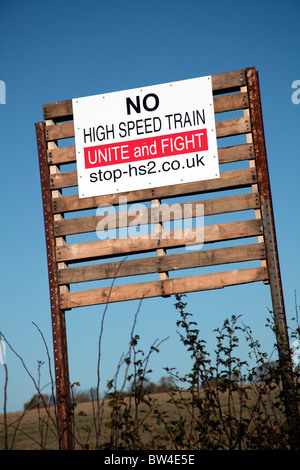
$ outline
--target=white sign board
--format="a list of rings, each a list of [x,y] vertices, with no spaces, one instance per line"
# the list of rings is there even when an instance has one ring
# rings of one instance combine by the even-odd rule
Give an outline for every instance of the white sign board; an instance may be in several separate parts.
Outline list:
[[[128,90],[80,98],[72,100],[74,121],[79,193],[80,198],[116,193],[219,178],[219,169],[211,79],[211,76],[192,79]]]

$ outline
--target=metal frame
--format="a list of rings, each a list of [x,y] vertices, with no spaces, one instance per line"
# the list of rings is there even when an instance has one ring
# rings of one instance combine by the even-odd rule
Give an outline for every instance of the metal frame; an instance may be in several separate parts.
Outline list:
[[[263,223],[267,265],[269,273],[269,279],[277,341],[278,351],[281,368],[282,380],[287,420],[289,428],[291,449],[300,449],[300,429],[299,410],[294,387],[291,358],[282,285],[275,227],[267,157],[265,141],[258,72],[253,68],[246,68],[247,82],[251,122],[259,191],[261,202],[261,213]]]
[[[55,243],[54,230],[49,172],[47,161],[47,145],[45,137],[45,125],[43,122],[35,124],[38,149],[43,207],[48,267],[50,298],[52,330],[55,371],[56,393],[56,401],[59,437],[61,446],[63,450],[73,450],[73,444],[70,418],[71,404],[68,364],[66,328],[64,311],[60,309],[60,294],[57,276],[57,266],[55,254],[56,247]]]

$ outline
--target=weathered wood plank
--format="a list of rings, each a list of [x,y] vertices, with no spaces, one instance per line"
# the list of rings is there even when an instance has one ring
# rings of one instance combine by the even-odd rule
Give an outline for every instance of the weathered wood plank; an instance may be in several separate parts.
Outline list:
[[[116,302],[147,298],[159,296],[173,295],[179,292],[184,293],[216,289],[223,288],[227,286],[238,285],[254,282],[263,281],[268,279],[268,273],[266,268],[261,267],[254,268],[193,276],[183,278],[171,279],[160,281],[154,281],[129,285],[107,287],[105,288],[74,292],[61,295],[61,309],[65,309],[102,304],[109,302]]]
[[[212,87],[214,94],[222,93],[226,93],[235,91],[239,91],[241,86],[246,85],[246,73],[244,69],[240,70],[212,75]]]
[[[252,144],[239,144],[239,145],[220,148],[219,147],[218,152],[219,164],[231,163],[234,162],[254,159],[254,148]]]
[[[226,91],[231,89],[236,90],[240,87],[246,84],[246,78],[245,69],[240,70],[212,75],[212,88],[215,93],[220,92],[226,93]],[[64,100],[64,101],[49,103],[43,105],[43,111],[44,119],[62,120],[63,119],[72,119],[73,115],[72,100]]]
[[[201,228],[195,229],[187,229],[165,232],[161,235],[155,233],[125,238],[102,240],[90,242],[73,244],[65,246],[57,247],[56,254],[57,262],[87,261],[100,258],[104,259],[108,257],[153,251],[162,248],[184,247],[189,244],[200,242],[201,232]],[[204,227],[204,243],[208,243],[227,240],[232,240],[247,237],[257,236],[263,234],[262,224],[260,219],[251,220],[212,225]]]
[[[66,172],[51,176],[50,179],[50,187],[52,190],[55,189],[61,189],[69,187],[74,187],[78,185],[77,172],[78,171],[69,171],[71,172]]]
[[[43,106],[43,115],[45,120],[49,119],[58,120],[69,120],[73,119],[73,115],[72,100],[63,100],[65,101],[56,102],[45,104]]]
[[[237,118],[216,122],[216,134],[217,138],[228,137],[247,133],[251,132],[251,124],[250,119],[246,118]]]
[[[266,259],[265,247],[263,243],[258,244],[244,245],[222,248],[208,250],[192,251],[183,253],[151,257],[149,258],[135,259],[76,267],[58,270],[58,281],[60,285],[123,277],[155,273],[162,273],[172,271],[224,264],[234,263]]]
[[[69,138],[73,138],[74,136],[74,122],[72,121],[73,122],[69,122],[58,124],[57,124],[46,126],[45,132],[47,141],[57,140]]]
[[[88,198],[79,198],[78,195],[65,196],[53,200],[52,208],[54,213],[61,213],[96,208],[102,204],[109,204],[114,205],[119,204],[120,195],[127,197],[127,203],[151,200],[155,198],[173,197],[201,193],[238,188],[247,187],[257,182],[257,176],[255,168],[247,168],[245,169],[229,171],[220,173],[220,178],[190,183],[135,191],[118,194],[114,193],[110,195],[100,196]]]
[[[217,113],[232,111],[242,109],[249,108],[249,103],[248,96],[247,92],[238,93],[229,95],[227,95],[214,97],[214,112]]]
[[[57,165],[73,163],[77,162],[76,161],[76,147],[74,146],[66,146],[68,147],[63,147],[47,151],[48,163],[50,165],[56,164]]]
[[[219,148],[218,151],[219,162],[220,164],[251,159],[254,159],[254,150],[253,145],[247,144],[239,144],[239,145],[227,147]],[[49,165],[56,164],[56,165],[67,164],[76,162],[76,149],[74,145],[69,147],[64,147],[60,148],[52,149],[47,152]]]
[[[217,138],[238,135],[252,131],[251,129],[250,119],[244,118],[235,118],[227,120],[216,122],[216,134]],[[49,141],[64,139],[74,137],[74,122],[67,122],[65,123],[57,124],[46,126],[46,140]]]
[[[171,205],[162,204],[159,211],[156,211],[152,208],[141,210],[130,210],[124,213],[124,211],[109,214],[90,216],[68,219],[63,219],[54,223],[54,230],[55,236],[61,236],[92,232],[97,230],[97,226],[99,222],[104,221],[111,229],[151,223],[161,223],[185,218],[196,217],[197,213],[197,208],[200,204],[204,206],[204,216],[247,210],[256,209],[260,208],[260,199],[258,193],[246,193],[222,198],[208,199],[190,202],[191,203],[178,203]]]

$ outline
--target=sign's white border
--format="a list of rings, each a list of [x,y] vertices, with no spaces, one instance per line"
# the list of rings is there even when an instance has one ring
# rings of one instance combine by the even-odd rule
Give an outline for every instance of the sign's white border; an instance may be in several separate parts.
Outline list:
[[[219,178],[219,169],[211,77],[207,76],[181,81],[79,98],[72,100],[74,121],[79,197],[83,198],[115,193],[120,193],[164,186]]]

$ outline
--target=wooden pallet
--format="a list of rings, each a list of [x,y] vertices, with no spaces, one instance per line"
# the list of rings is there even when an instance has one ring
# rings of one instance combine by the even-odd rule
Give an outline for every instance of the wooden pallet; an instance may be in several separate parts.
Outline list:
[[[59,303],[62,310],[90,305],[160,296],[169,296],[173,294],[221,288],[227,286],[258,281],[268,282],[269,277],[267,269],[263,227],[260,210],[260,199],[250,117],[246,70],[240,70],[211,76],[212,80],[220,172],[220,178],[210,180],[87,198],[78,198],[72,100],[52,103],[43,105],[45,125],[46,156],[49,174],[42,177],[47,178],[51,194],[51,213],[55,242],[55,259],[59,289]],[[165,206],[164,199],[172,200],[181,210],[185,202],[189,203],[191,217],[195,217],[198,204],[204,204],[204,230],[204,243],[199,250],[187,250],[185,246],[192,241],[191,234],[197,239],[196,229],[183,231],[180,236],[176,230],[163,231],[164,224],[170,219],[178,222],[183,211],[171,211]],[[152,208],[152,204],[160,204],[154,232],[139,236],[118,237],[101,240],[97,237],[97,226],[106,217],[109,227],[118,230],[139,225],[143,219],[149,222]],[[118,206],[120,196],[126,197],[128,212],[117,212],[109,215],[97,215],[96,209],[102,205]],[[145,207],[139,215],[130,205],[142,202]],[[91,289],[85,287],[87,282],[99,281],[99,285]],[[223,143],[225,138],[231,138],[230,146]],[[220,218],[211,223],[210,216]],[[217,117],[222,113],[222,121]],[[210,266],[210,273],[205,271]]]

